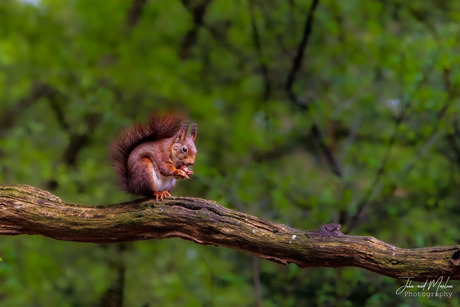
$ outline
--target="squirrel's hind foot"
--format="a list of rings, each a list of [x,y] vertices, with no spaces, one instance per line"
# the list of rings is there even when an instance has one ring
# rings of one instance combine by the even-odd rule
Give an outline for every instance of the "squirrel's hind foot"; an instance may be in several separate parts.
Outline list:
[[[155,196],[155,201],[162,201],[165,197],[170,196],[172,195],[167,191],[162,191],[158,192],[156,191],[154,192],[153,193],[154,198]]]

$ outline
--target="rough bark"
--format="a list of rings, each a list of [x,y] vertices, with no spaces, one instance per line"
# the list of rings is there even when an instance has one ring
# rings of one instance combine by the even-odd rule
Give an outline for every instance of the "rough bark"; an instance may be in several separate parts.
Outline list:
[[[92,206],[67,203],[48,192],[26,185],[0,185],[0,235],[41,235],[60,240],[98,243],[119,242],[177,237],[206,245],[222,246],[243,251],[268,260],[284,264],[294,263],[302,267],[335,267],[350,266],[359,267],[394,278],[411,277],[415,280],[423,281],[443,276],[452,280],[460,280],[460,245],[409,249],[399,248],[371,237],[343,235],[338,224],[328,224],[315,231],[302,231],[223,207],[214,202],[195,198],[173,197],[157,203],[148,198],[120,204]]]

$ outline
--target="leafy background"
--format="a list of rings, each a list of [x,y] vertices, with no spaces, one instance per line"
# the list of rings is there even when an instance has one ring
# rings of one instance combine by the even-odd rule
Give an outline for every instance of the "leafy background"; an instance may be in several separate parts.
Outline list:
[[[152,109],[183,109],[198,123],[198,153],[193,180],[180,182],[173,194],[208,198],[220,204],[300,229],[311,230],[325,223],[338,222],[345,233],[373,236],[398,246],[409,248],[457,244],[460,190],[460,141],[459,104],[460,60],[460,1],[433,1],[233,0],[132,1],[49,0],[1,0],[0,11],[0,183],[25,183],[46,189],[67,201],[91,204],[114,203],[134,199],[120,190],[107,157],[110,144],[122,127],[146,120]],[[127,306],[273,306],[434,305],[459,306],[459,283],[453,283],[452,299],[407,298],[394,292],[404,281],[391,279],[357,268],[301,268],[270,263],[230,249],[202,246],[177,239],[108,245],[62,242],[38,236],[2,237],[0,243],[0,303],[6,306],[73,306],[96,305],[115,306],[123,302]]]

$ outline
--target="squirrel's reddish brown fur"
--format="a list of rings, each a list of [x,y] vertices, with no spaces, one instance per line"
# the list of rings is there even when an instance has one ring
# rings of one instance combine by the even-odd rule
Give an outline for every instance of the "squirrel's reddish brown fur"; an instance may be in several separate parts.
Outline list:
[[[128,192],[139,195],[155,196],[157,200],[169,195],[175,184],[175,179],[188,178],[193,173],[189,167],[194,164],[196,153],[194,142],[197,130],[193,124],[190,134],[186,136],[189,125],[185,120],[185,116],[177,113],[162,114],[154,113],[147,125],[138,124],[123,131],[113,145],[111,155],[114,168],[120,178],[122,188]]]

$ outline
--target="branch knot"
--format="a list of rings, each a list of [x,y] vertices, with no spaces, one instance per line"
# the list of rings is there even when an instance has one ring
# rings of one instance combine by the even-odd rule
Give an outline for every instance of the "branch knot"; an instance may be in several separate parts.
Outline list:
[[[341,225],[339,224],[335,224],[332,223],[328,224],[324,224],[318,229],[313,231],[314,234],[321,236],[329,236],[336,237],[345,235],[341,232]]]

